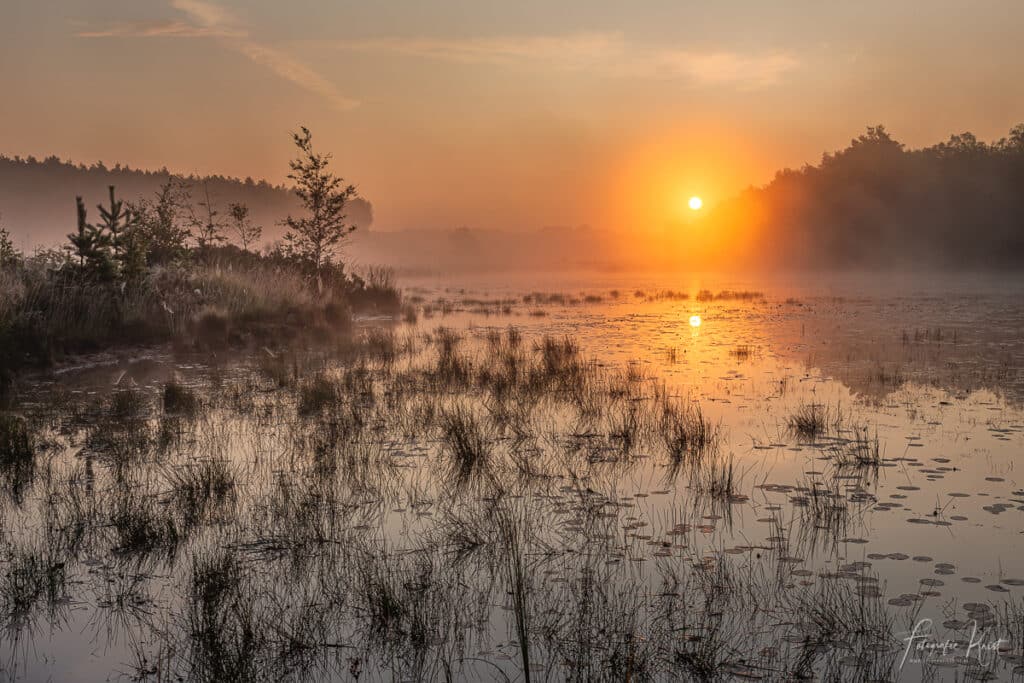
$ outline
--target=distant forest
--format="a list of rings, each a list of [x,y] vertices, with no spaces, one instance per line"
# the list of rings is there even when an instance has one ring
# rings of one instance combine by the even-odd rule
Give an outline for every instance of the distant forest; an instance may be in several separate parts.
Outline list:
[[[1014,127],[1006,137],[987,144],[970,133],[954,135],[944,142],[920,149],[908,149],[882,126],[870,127],[841,151],[824,154],[818,164],[780,171],[768,185],[750,188],[694,218],[693,226],[620,226],[616,229],[565,228],[498,232],[486,230],[366,232],[372,220],[372,206],[363,200],[354,202],[348,216],[360,227],[346,252],[351,260],[365,264],[387,263],[401,272],[439,272],[586,268],[632,270],[791,268],[889,269],[898,268],[945,269],[1024,268],[1024,124]],[[146,172],[114,167],[72,165],[53,158],[41,161],[0,157],[0,223],[10,231],[19,247],[60,244],[75,225],[75,195],[83,194],[90,209],[105,198],[108,185],[116,185],[119,198],[150,197],[168,177],[168,171]],[[254,222],[263,226],[264,244],[281,237],[278,221],[299,206],[289,189],[259,181],[216,177],[190,179],[195,200],[202,201],[202,184],[206,182],[213,201],[224,211],[230,201],[248,204]]]
[[[780,171],[767,185],[751,188],[693,218],[690,223],[605,230],[586,228],[552,228],[521,233],[463,230],[432,232],[381,233],[354,248],[364,262],[385,262],[404,270],[432,267],[440,271],[514,269],[693,270],[749,271],[755,269],[843,270],[900,269],[960,270],[1024,268],[1024,125],[1018,125],[1004,138],[987,144],[968,132],[952,136],[945,142],[913,151],[893,138],[883,126],[870,127],[841,151],[824,154],[819,164]]]
[[[734,229],[749,258],[768,265],[822,265],[832,267],[879,267],[906,266],[967,268],[1024,266],[1024,123],[1013,128],[1007,137],[989,144],[968,133],[953,135],[948,141],[914,151],[893,138],[883,126],[870,127],[841,151],[824,154],[819,164],[781,171],[764,187],[750,189],[720,206],[707,218],[730,233]]]
[[[12,239],[18,247],[53,246],[63,242],[76,225],[76,196],[82,196],[90,210],[107,198],[108,186],[115,185],[118,197],[128,200],[151,199],[173,174],[166,169],[155,171],[138,170],[118,165],[111,168],[100,162],[92,165],[74,164],[52,156],[45,159],[0,156],[0,225],[9,231]],[[211,202],[223,217],[231,202],[248,205],[252,222],[263,227],[263,243],[271,243],[282,236],[284,229],[278,225],[285,216],[298,210],[299,200],[287,187],[249,178],[244,180],[216,175],[204,176],[182,176],[191,189],[193,202],[203,202],[208,190]],[[356,199],[349,205],[348,218],[364,232],[372,223],[372,205],[364,199]]]

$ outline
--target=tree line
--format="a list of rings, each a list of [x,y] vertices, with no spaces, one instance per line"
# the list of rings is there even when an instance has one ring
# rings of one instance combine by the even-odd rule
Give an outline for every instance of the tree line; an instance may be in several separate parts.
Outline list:
[[[247,239],[249,249],[282,239],[285,228],[281,223],[282,217],[301,210],[301,203],[291,187],[248,178],[243,179],[220,175],[199,176],[173,173],[166,168],[154,171],[139,170],[118,164],[112,167],[100,162],[88,165],[71,163],[52,156],[44,159],[0,155],[0,216],[14,243],[24,249],[52,246],[65,238],[69,223],[74,224],[76,207],[73,201],[76,195],[82,197],[92,213],[96,204],[108,202],[109,186],[115,186],[119,197],[132,204],[143,198],[152,203],[160,193],[168,193],[179,201],[185,187],[190,192],[197,213],[203,213],[200,202],[220,205],[219,219],[229,223],[240,220],[264,227],[259,239]],[[362,230],[367,230],[373,222],[372,205],[364,197],[353,197],[347,207],[348,219]],[[232,216],[231,204],[244,205],[248,211],[246,216]],[[237,239],[230,227],[226,233],[233,239]]]
[[[953,268],[1024,267],[1024,123],[999,140],[987,143],[968,132],[951,136],[947,141],[919,149],[909,149],[881,125],[870,127],[842,150],[824,154],[819,164],[780,171],[767,186],[750,189],[718,207],[710,218],[720,227],[743,235],[741,247],[774,265],[861,267],[910,266]]]
[[[67,237],[63,250],[67,260],[61,267],[73,270],[87,281],[119,281],[130,284],[144,277],[150,268],[180,264],[186,260],[207,258],[216,249],[234,240],[237,249],[247,254],[262,234],[262,227],[252,222],[246,204],[232,202],[224,209],[215,203],[205,182],[196,188],[183,178],[172,176],[160,186],[153,197],[127,202],[117,197],[115,186],[110,186],[107,203],[97,205],[98,220],[90,221],[88,207],[81,196],[76,197],[77,227]],[[299,154],[290,164],[289,179],[295,183],[294,191],[300,200],[304,212],[284,218],[286,229],[283,242],[266,251],[266,257],[290,263],[304,272],[321,288],[324,271],[332,267],[342,241],[357,228],[348,219],[347,209],[358,196],[357,189],[330,169],[331,155],[314,151],[311,132],[304,127],[292,136]],[[5,230],[0,236],[0,255],[17,253]]]

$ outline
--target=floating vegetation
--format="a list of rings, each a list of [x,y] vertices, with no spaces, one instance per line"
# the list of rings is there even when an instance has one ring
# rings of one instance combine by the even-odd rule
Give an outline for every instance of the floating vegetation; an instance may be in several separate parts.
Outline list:
[[[963,523],[1013,539],[984,520],[1012,521],[1024,505],[1011,465],[1024,428],[1017,409],[986,393],[973,402],[905,385],[879,402],[846,393],[838,383],[784,359],[757,330],[722,333],[730,317],[678,335],[679,306],[667,302],[652,324],[676,321],[672,332],[635,347],[621,340],[644,331],[646,313],[572,330],[562,310],[533,320],[529,308],[571,307],[585,321],[656,299],[686,301],[680,291],[649,286],[637,296],[621,294],[534,294],[492,297],[477,292],[421,293],[416,319],[378,325],[355,319],[346,334],[317,344],[266,347],[214,365],[179,359],[154,364],[163,371],[89,384],[41,385],[0,418],[0,569],[1,641],[15,668],[44,675],[60,651],[41,664],[24,646],[49,647],[32,634],[49,633],[89,645],[101,668],[143,680],[889,680],[926,670],[899,668],[905,634],[920,618],[934,619],[936,639],[974,622],[1007,641],[981,675],[1010,675],[1024,656],[1020,567],[1007,555],[1002,572],[956,552],[942,534]],[[719,306],[728,314],[778,316],[781,306]],[[878,360],[873,357],[842,369],[860,379]],[[969,466],[987,489],[975,491],[957,475]],[[710,301],[760,301],[758,296],[719,292]],[[492,317],[505,306],[517,306],[515,327]],[[452,318],[435,328],[425,321],[447,308]],[[835,303],[812,298],[790,314]]]

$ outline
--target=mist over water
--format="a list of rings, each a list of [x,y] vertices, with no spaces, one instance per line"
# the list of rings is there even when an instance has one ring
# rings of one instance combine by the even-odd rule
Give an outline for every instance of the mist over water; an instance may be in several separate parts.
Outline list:
[[[230,676],[220,640],[254,628],[247,676],[346,681],[355,665],[369,679],[441,677],[448,666],[468,680],[495,669],[522,676],[524,643],[515,615],[529,620],[532,673],[566,679],[581,665],[597,678],[616,678],[642,665],[652,678],[691,675],[706,665],[746,677],[802,667],[846,681],[873,675],[918,679],[946,666],[1012,678],[1020,635],[1007,608],[1020,600],[1024,570],[1015,548],[1024,501],[1014,470],[1024,436],[1021,282],[988,276],[777,275],[771,278],[575,273],[412,277],[403,282],[417,321],[397,324],[366,319],[340,353],[315,349],[211,356],[134,351],[78,371],[70,366],[26,396],[23,408],[47,449],[46,464],[5,499],[5,524],[15,563],[36,547],[61,564],[60,600],[31,602],[11,624],[5,646],[15,678],[176,670],[188,677]],[[903,660],[906,634],[930,618],[936,640],[963,638],[977,622],[986,639],[1008,638],[983,664],[960,652],[947,661]],[[716,639],[710,652],[660,626],[676,608],[691,616],[675,627]],[[85,518],[89,531],[70,547],[49,518]],[[673,428],[691,439],[694,419],[711,431],[706,453],[673,441]],[[279,654],[281,636],[317,655],[307,659]],[[615,660],[616,647],[632,642],[632,665]],[[793,421],[808,411],[822,411],[815,426]],[[827,613],[830,627],[803,619]],[[588,645],[570,645],[584,628]],[[195,494],[196,509],[176,508]],[[77,500],[72,511],[53,494]],[[508,537],[509,514],[521,530]]]

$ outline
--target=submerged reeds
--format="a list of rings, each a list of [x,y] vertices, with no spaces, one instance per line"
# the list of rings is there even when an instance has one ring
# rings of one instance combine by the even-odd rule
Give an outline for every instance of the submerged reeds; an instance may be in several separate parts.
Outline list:
[[[105,616],[130,624],[138,678],[198,680],[564,680],[886,679],[893,677],[894,622],[867,564],[841,563],[830,573],[813,564],[815,553],[831,559],[873,498],[864,490],[882,461],[882,439],[847,415],[813,402],[800,404],[785,422],[796,446],[829,462],[804,480],[772,489],[766,536],[727,546],[713,533],[751,506],[749,463],[697,395],[675,395],[639,362],[608,368],[591,360],[573,337],[530,335],[515,328],[419,331],[403,329],[355,332],[329,354],[266,350],[208,383],[186,377],[153,386],[116,389],[101,399],[86,397],[45,419],[0,412],[0,471],[9,487],[27,462],[36,470],[0,508],[3,573],[0,604],[10,640],[39,622],[57,626],[61,608],[88,587]],[[997,623],[1019,639],[1019,614],[1008,607]]]

